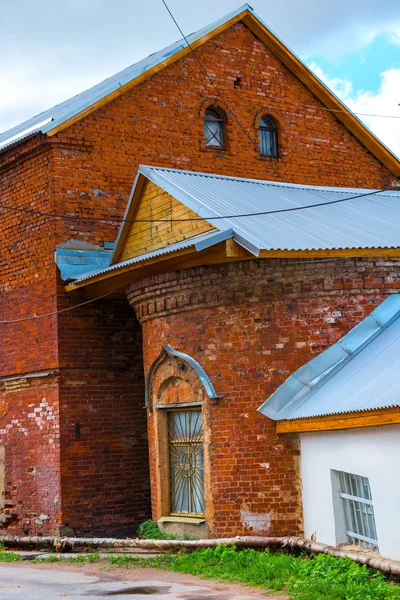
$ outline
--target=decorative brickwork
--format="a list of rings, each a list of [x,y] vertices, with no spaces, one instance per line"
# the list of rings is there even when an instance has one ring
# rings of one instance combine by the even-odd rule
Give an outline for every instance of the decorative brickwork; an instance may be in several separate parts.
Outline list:
[[[0,392],[8,407],[0,416],[0,445],[5,447],[6,497],[14,520],[6,525],[16,532],[48,533],[62,526],[72,527],[76,533],[133,532],[132,527],[146,513],[143,487],[146,483],[145,442],[130,445],[122,440],[140,440],[145,428],[142,398],[140,332],[127,315],[126,306],[100,303],[61,315],[1,325],[0,377],[59,369],[60,378],[53,378],[50,394],[47,379],[37,379],[34,387]],[[212,457],[218,467],[215,482],[219,504],[216,533],[240,532],[230,517],[242,511],[241,523],[259,522],[251,514],[266,510],[265,489],[255,480],[270,472],[272,485],[281,489],[269,491],[268,502],[277,497],[270,527],[262,530],[298,531],[299,515],[289,518],[287,509],[297,497],[295,443],[285,439],[277,442],[272,430],[254,411],[270,389],[309,356],[308,343],[316,353],[344,330],[356,323],[370,308],[369,300],[385,293],[392,268],[387,266],[387,275],[350,275],[346,281],[337,269],[326,294],[330,301],[327,313],[321,310],[323,295],[305,301],[308,280],[286,277],[285,281],[257,283],[243,305],[243,292],[232,284],[237,275],[259,276],[256,267],[230,267],[231,282],[223,278],[224,269],[213,271],[219,286],[206,284],[208,271],[196,270],[197,288],[176,290],[157,299],[151,290],[148,302],[135,300],[145,330],[146,370],[157,353],[163,336],[176,340],[176,347],[191,346],[194,358],[204,353],[204,365],[213,372],[215,385],[224,380],[225,393],[234,403],[247,438],[234,449],[238,420],[232,417],[233,404],[225,400],[215,411],[214,437],[220,439]],[[231,115],[227,120],[227,147],[224,151],[203,148],[203,115],[205,107],[215,102],[215,90],[205,79],[194,57],[189,55],[51,139],[39,134],[0,152],[0,204],[20,209],[99,218],[122,217],[139,163],[274,180],[281,179],[268,160],[261,158]],[[352,136],[243,24],[237,24],[196,51],[220,90],[257,145],[257,114],[271,114],[278,122],[281,157],[272,164],[288,182],[380,188],[390,186],[396,179]],[[28,315],[52,313],[83,300],[78,294],[67,297],[57,279],[53,250],[71,239],[98,246],[115,240],[118,226],[116,222],[62,220],[1,208],[0,231],[0,320],[20,320]],[[29,416],[34,408],[41,408],[42,397],[52,406],[54,419],[39,427]],[[285,292],[272,317],[261,298],[268,297],[274,285]],[[258,445],[279,459],[281,467],[260,466]],[[270,348],[270,318],[276,318],[282,332],[274,342],[283,348]],[[238,501],[232,485],[232,471],[241,474]],[[200,307],[194,323],[181,306]],[[246,377],[229,362],[240,355]],[[244,396],[244,380],[259,383]],[[349,317],[336,317],[333,311],[341,311],[351,305]],[[169,289],[173,284],[173,276],[158,280]],[[74,438],[76,423],[82,424],[80,440]],[[316,287],[319,267],[310,265]],[[305,326],[311,310],[314,331]],[[251,313],[243,315],[243,306],[250,306]],[[266,374],[271,387],[261,385]],[[256,363],[265,357],[262,370]],[[55,435],[53,444],[44,436]],[[241,87],[233,85],[239,75]],[[277,512],[285,514],[278,523]],[[288,479],[286,467],[294,473]],[[207,277],[200,287],[203,272]]]
[[[253,533],[269,535],[298,534],[302,529],[298,460],[298,445],[296,436],[276,435],[274,423],[257,413],[257,408],[292,372],[331,345],[358,323],[389,293],[396,292],[400,286],[399,261],[382,259],[374,261],[356,259],[316,261],[274,260],[257,260],[217,266],[195,268],[153,277],[128,286],[128,297],[143,327],[145,372],[159,353],[161,346],[169,343],[175,348],[190,355],[202,364],[222,398],[217,405],[210,405],[210,426],[211,484],[215,514],[209,524],[214,536]],[[158,518],[155,458],[154,414],[149,413],[150,458],[154,515]]]

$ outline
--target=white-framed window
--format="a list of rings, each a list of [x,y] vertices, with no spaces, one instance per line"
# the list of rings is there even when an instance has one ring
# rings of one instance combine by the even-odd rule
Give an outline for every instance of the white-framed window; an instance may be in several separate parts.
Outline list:
[[[344,515],[345,535],[350,543],[372,550],[378,551],[378,543],[371,491],[368,478],[363,476],[342,472],[337,472],[338,480],[339,495],[341,502]]]

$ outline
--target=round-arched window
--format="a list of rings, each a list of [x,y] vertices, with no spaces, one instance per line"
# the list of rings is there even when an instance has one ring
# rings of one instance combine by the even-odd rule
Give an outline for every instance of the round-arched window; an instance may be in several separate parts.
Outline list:
[[[274,119],[268,115],[264,115],[260,120],[258,125],[259,137],[259,149],[261,155],[276,158],[278,157],[278,135],[276,123]]]
[[[206,147],[223,148],[225,143],[224,126],[224,117],[221,112],[217,109],[213,108],[208,108],[205,113],[204,120],[204,135],[205,143]]]

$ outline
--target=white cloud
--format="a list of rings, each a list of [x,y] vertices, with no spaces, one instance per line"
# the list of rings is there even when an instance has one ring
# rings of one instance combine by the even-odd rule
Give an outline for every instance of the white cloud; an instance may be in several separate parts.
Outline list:
[[[310,67],[319,78],[356,114],[372,130],[374,134],[396,154],[400,157],[400,69],[390,69],[380,73],[381,81],[380,86],[377,92],[355,90],[351,82],[347,80],[328,76],[317,64],[311,63]],[[390,118],[367,116],[368,115],[380,115],[395,116],[399,118]]]

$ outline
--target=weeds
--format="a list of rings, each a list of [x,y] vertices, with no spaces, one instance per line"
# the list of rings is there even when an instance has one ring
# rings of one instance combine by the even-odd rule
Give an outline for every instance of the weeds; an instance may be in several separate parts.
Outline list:
[[[11,552],[6,552],[4,549],[4,545],[0,550],[0,562],[12,562],[21,561],[22,557],[19,555],[15,553]]]
[[[138,536],[143,539],[164,540],[173,540],[177,538],[173,534],[165,532],[160,530],[156,522],[151,520],[147,520],[139,526],[137,532]]]
[[[362,566],[348,559],[341,559],[328,555],[320,554],[314,560],[304,556],[298,557],[280,552],[272,553],[268,550],[258,551],[251,549],[237,550],[234,545],[226,546],[221,545],[214,549],[207,549],[190,552],[167,553],[148,558],[126,555],[111,555],[106,558],[109,565],[121,568],[151,567],[190,574],[226,582],[238,582],[276,592],[282,591],[298,600],[377,600],[400,600],[400,587],[388,582],[381,573],[373,573],[364,565]],[[97,553],[65,558],[55,555],[34,559],[36,563],[83,564],[96,562],[101,558]],[[23,559],[17,554],[0,549],[0,562],[19,561]],[[151,521],[143,525],[141,536],[149,536],[154,529]],[[172,539],[162,537],[152,539]],[[166,535],[160,531],[161,536]]]
[[[371,600],[400,600],[400,588],[392,583],[387,583],[383,574],[373,574],[365,565],[361,566],[348,559],[339,559],[329,555],[320,555],[315,559],[294,556],[282,553],[271,553],[268,549],[262,552],[251,549],[238,551],[234,546],[220,546],[214,549],[199,550],[191,553],[165,554],[148,559],[134,559],[125,556],[120,563],[115,556],[108,559],[110,564],[127,567],[143,566],[166,569],[229,582],[238,582],[275,591],[283,591],[289,594],[292,598],[300,600]]]
[[[44,557],[38,557],[31,562],[38,564],[55,563],[63,564],[61,563],[72,564],[83,564],[92,563],[96,562],[100,560],[100,554],[77,555],[76,557],[68,556],[70,557],[64,557],[61,555],[52,554]]]
[[[147,520],[138,527],[137,532],[138,536],[143,539],[164,540],[194,540],[199,539],[194,536],[186,535],[188,534],[175,535],[161,530],[156,522],[152,520]]]

